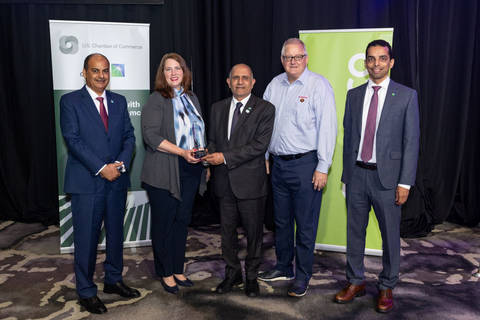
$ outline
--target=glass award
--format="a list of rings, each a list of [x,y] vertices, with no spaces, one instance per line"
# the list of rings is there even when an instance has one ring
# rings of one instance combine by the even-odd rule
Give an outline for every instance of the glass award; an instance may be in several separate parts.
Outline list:
[[[207,155],[205,148],[205,142],[204,135],[198,122],[194,121],[192,127],[192,135],[194,144],[194,148],[198,151],[195,151],[194,158],[199,159]]]

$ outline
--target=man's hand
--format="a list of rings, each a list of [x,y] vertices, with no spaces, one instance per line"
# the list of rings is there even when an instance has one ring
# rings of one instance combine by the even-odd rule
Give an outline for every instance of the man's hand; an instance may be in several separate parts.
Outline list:
[[[328,175],[324,173],[318,172],[320,171],[315,171],[312,180],[314,190],[320,191],[321,190],[326,186],[327,182]]]
[[[117,179],[121,175],[117,168],[118,167],[123,165],[123,162],[119,162],[121,163],[111,163],[106,165],[99,173],[101,177],[108,180],[109,181],[113,181]]]
[[[408,197],[409,193],[409,190],[405,188],[398,186],[397,185],[396,192],[396,196],[395,201],[396,205],[403,205],[406,201]]]
[[[266,171],[268,176],[270,174],[269,161],[267,158],[265,161],[266,167]]]
[[[211,174],[210,167],[207,168],[206,178],[206,182],[208,182],[210,180]]]
[[[216,152],[211,154],[210,154],[202,158],[201,160],[204,161],[208,162],[211,165],[219,165],[224,163],[224,157],[222,152]]]

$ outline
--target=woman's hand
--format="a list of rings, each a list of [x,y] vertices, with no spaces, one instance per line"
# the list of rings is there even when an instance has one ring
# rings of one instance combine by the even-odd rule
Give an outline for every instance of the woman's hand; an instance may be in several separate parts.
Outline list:
[[[181,155],[188,163],[195,164],[201,161],[201,160],[194,157],[195,151],[195,149],[185,150],[182,149]]]

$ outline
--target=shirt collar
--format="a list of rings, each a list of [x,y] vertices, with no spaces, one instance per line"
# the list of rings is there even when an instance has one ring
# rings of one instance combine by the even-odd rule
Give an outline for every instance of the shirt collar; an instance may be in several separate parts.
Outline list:
[[[174,89],[175,97],[177,97],[181,96],[183,91],[183,87],[179,87],[181,88],[178,90],[174,88],[172,89]]]
[[[104,101],[106,100],[106,90],[103,91],[102,95],[100,95],[100,96],[96,93],[90,88],[89,89],[88,85],[85,85],[86,89],[90,96],[91,96],[92,100],[96,100],[97,97],[103,97]]]
[[[368,84],[367,85],[370,90],[373,86],[380,86],[385,89],[389,89],[388,88],[390,81],[390,77],[386,76],[388,77],[379,84],[375,84],[369,77],[368,82]]]
[[[247,106],[246,105],[248,102],[251,96],[251,92],[246,98],[242,99],[242,101],[238,101],[235,97],[232,96],[233,105],[236,106],[237,103],[240,102],[241,102],[243,106]]]
[[[305,84],[308,78],[309,74],[309,71],[307,66],[304,71],[300,77],[292,83],[292,84],[298,81],[302,84]],[[290,85],[290,83],[288,79],[287,73],[285,71],[282,76],[282,82],[285,82]]]

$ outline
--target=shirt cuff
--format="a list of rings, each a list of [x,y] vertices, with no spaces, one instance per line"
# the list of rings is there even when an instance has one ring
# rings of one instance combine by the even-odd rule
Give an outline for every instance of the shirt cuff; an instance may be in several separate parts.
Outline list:
[[[96,176],[106,167],[106,163],[103,167],[102,165],[102,169],[101,167],[100,170],[94,175]]]
[[[329,169],[330,165],[323,161],[319,161],[316,167],[316,171],[326,174],[328,174]]]
[[[408,190],[410,190],[411,186],[409,185],[399,184],[397,185]]]

